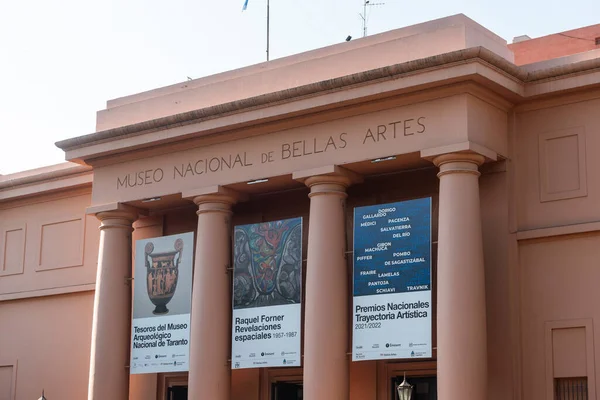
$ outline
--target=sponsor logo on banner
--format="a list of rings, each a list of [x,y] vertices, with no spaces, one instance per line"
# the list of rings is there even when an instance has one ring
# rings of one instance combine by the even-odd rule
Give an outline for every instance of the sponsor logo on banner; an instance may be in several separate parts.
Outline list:
[[[408,358],[431,358],[431,316],[432,312],[431,297],[431,198],[424,198],[395,203],[355,208],[354,216],[353,318],[353,360],[399,359]]]
[[[300,365],[300,339],[302,276],[302,218],[290,219],[235,227],[234,236],[233,313],[232,336],[232,365],[233,369]]]
[[[134,277],[134,296],[131,349],[131,374],[174,372],[189,371],[189,344],[193,251],[193,233],[175,235],[136,241],[136,251]],[[145,362],[133,362],[139,360],[148,360]]]

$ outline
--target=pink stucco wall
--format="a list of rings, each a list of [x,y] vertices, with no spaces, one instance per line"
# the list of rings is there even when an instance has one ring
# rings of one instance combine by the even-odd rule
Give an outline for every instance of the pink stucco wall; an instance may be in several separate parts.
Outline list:
[[[43,389],[48,398],[67,399],[84,399],[87,395],[91,330],[92,326],[93,292],[88,291],[78,293],[4,301],[0,305],[0,368],[5,368],[12,363],[16,378],[14,385],[15,399],[21,400],[36,399],[40,397]],[[0,399],[13,400],[4,380],[0,386]]]
[[[600,320],[597,261],[600,230],[600,157],[599,75],[594,68],[527,82],[526,73],[546,73],[549,66],[569,69],[579,58],[549,59],[591,49],[560,34],[506,46],[503,40],[466,18],[456,16],[401,30],[207,78],[110,101],[98,117],[98,129],[108,129],[266,93],[381,66],[479,46],[497,53],[496,60],[473,59],[427,68],[396,77],[224,115],[158,131],[140,132],[67,148],[68,157],[91,166],[69,164],[0,177],[0,400],[34,400],[44,388],[48,399],[86,399],[99,238],[98,220],[85,209],[90,206],[106,208],[119,202],[142,208],[151,215],[135,223],[134,239],[196,230],[196,206],[182,194],[219,184],[251,196],[233,208],[234,225],[297,216],[310,217],[308,189],[292,176],[299,171],[325,170],[335,163],[366,179],[348,188],[346,246],[352,247],[352,211],[354,207],[431,195],[434,205],[434,255],[437,251],[439,181],[431,159],[440,154],[468,152],[486,156],[479,180],[487,324],[488,399],[548,400],[555,378],[586,376],[590,398],[594,398],[599,375],[598,324]],[[434,376],[439,366],[436,357],[421,363],[402,361],[349,363],[350,400],[388,400],[390,379],[407,371],[409,376]],[[233,370],[231,393],[236,400],[268,400],[272,381],[302,378],[302,369]],[[276,161],[206,174],[173,175],[173,167],[209,157],[243,153],[257,161],[271,150]],[[169,382],[187,382],[187,374],[131,377],[131,399],[162,399]],[[282,146],[327,143],[331,138],[339,144],[329,152],[282,157]],[[162,181],[123,185],[128,174],[149,176],[159,167],[168,172]],[[597,26],[566,32],[570,35],[600,36]],[[395,161],[371,164],[372,159],[394,155]],[[267,184],[248,186],[246,181],[269,177]],[[392,133],[399,121],[404,121],[401,135]],[[511,62],[518,64],[548,61],[518,69]],[[422,132],[413,131],[417,120],[424,124]],[[378,131],[383,134],[370,138],[365,133]],[[149,197],[162,197],[158,201],[142,202]],[[598,59],[592,52],[587,61]]]

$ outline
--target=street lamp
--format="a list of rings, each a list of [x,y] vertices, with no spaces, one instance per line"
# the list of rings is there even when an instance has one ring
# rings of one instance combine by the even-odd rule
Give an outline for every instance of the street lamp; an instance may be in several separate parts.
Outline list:
[[[42,396],[37,400],[47,400],[44,395],[44,389],[42,392]]]
[[[399,400],[411,400],[413,388],[413,386],[406,382],[406,373],[404,373],[404,379],[402,383],[397,386],[397,389]]]

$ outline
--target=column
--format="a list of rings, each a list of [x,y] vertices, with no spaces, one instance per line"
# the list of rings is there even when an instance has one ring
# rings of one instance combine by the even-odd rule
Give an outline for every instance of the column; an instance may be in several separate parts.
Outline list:
[[[129,388],[129,400],[156,400],[157,396],[157,389],[158,375],[155,373],[149,373],[145,374],[140,374],[130,375]],[[159,237],[163,236],[163,216],[154,216],[139,219],[134,223],[133,240],[132,247],[134,251],[132,273],[135,277],[135,260],[136,256],[143,258],[144,254],[138,255],[135,254],[135,241],[139,240]],[[132,297],[134,292],[134,288],[136,284],[134,279],[132,287]],[[145,285],[145,282],[140,283]]]
[[[198,400],[229,400],[230,392],[230,366],[228,362],[231,336],[230,326],[231,320],[231,294],[229,277],[231,237],[231,209],[237,198],[233,193],[220,188],[213,193],[203,194],[194,197],[193,201],[198,205],[198,222],[193,284],[191,316],[190,367],[188,385],[188,398]]]
[[[479,400],[487,398],[487,366],[486,307],[483,250],[478,179],[480,174],[478,168],[484,161],[484,157],[476,154],[457,153],[441,155],[434,159],[435,165],[439,167],[439,219],[437,296],[437,327],[438,399],[443,400]]]
[[[304,360],[304,398],[312,400],[347,400],[349,396],[348,315],[349,310],[348,275],[345,251],[346,251],[345,210],[346,189],[351,183],[349,176],[340,173],[341,169],[335,168],[336,174],[309,176],[304,182],[310,189],[310,207],[305,297]]]
[[[137,218],[137,213],[133,208],[118,204],[117,209],[96,211],[96,216],[100,221],[100,240],[93,317],[88,395],[88,400],[127,400],[129,388],[129,365],[131,318],[131,284],[132,268],[131,264],[132,224]],[[87,212],[95,212],[93,207]]]

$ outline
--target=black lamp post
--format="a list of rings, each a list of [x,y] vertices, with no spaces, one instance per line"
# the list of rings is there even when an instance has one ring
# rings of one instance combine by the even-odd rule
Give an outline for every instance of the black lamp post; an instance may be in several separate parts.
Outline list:
[[[404,379],[402,383],[397,386],[397,389],[399,400],[411,400],[413,388],[413,386],[406,382],[406,373],[404,373]]]

